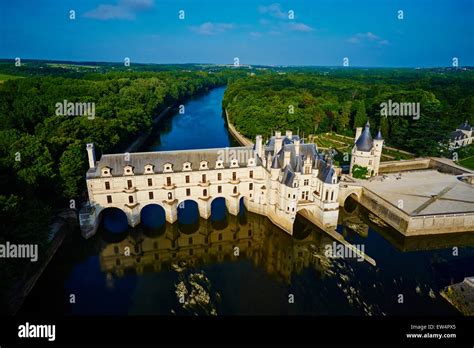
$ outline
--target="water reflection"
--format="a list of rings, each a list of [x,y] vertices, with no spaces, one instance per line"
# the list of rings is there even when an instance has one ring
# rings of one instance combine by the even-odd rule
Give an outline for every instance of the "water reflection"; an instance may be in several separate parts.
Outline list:
[[[321,231],[318,232],[308,224],[298,218],[296,222],[300,227],[293,237],[273,225],[266,217],[242,211],[238,216],[229,215],[226,211],[222,214],[222,207],[216,204],[216,215],[207,220],[199,218],[196,222],[186,224],[187,229],[183,230],[181,223],[167,224],[158,232],[137,228],[120,241],[106,245],[100,253],[101,271],[121,277],[128,271],[133,271],[138,274],[172,269],[180,264],[197,268],[210,264],[247,259],[256,267],[263,267],[267,273],[286,283],[290,283],[292,274],[298,274],[303,268],[312,267],[321,272],[329,264],[324,255],[324,245],[333,241]],[[125,254],[123,250],[130,250],[130,254]]]

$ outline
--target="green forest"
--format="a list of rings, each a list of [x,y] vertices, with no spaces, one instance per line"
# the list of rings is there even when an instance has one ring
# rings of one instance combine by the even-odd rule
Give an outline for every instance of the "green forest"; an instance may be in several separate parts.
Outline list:
[[[457,69],[308,69],[303,70],[293,69],[282,72],[264,74],[236,80],[228,85],[223,103],[229,114],[230,120],[242,134],[252,139],[259,133],[268,138],[275,129],[299,131],[300,135],[318,134],[332,132],[353,137],[355,127],[363,126],[369,120],[374,134],[379,127],[388,145],[420,155],[448,156],[446,143],[450,134],[458,125],[467,120],[472,124],[474,120],[474,71]],[[403,116],[381,116],[380,104],[389,100],[401,103],[420,103],[420,118]]]
[[[229,79],[247,74],[236,70],[205,71],[185,66],[178,69],[164,68],[143,72],[144,68],[139,66],[133,70],[118,67],[100,66],[97,71],[75,66],[47,66],[38,62],[26,64],[19,69],[10,62],[0,65],[0,76],[4,76],[0,84],[0,218],[1,227],[0,242],[38,244],[43,251],[47,246],[48,226],[56,209],[69,208],[71,198],[75,200],[77,209],[85,197],[85,182],[84,177],[87,167],[86,143],[94,142],[97,154],[118,152],[122,151],[134,141],[138,135],[151,131],[153,117],[159,114],[163,109],[189,97],[227,83]],[[56,115],[55,103],[70,102],[95,102],[95,117]],[[13,267],[13,261],[5,259],[2,263],[2,288],[21,271],[22,267]]]

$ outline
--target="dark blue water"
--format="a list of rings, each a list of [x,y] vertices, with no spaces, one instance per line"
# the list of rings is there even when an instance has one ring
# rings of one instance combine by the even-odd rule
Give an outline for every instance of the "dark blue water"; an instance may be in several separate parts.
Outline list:
[[[225,124],[225,120],[222,114],[222,101],[225,90],[225,86],[211,90],[209,93],[197,97],[184,104],[184,115],[177,112],[171,117],[164,120],[158,129],[157,135],[154,142],[147,146],[147,151],[161,151],[193,149],[214,148],[233,146],[237,146],[237,143],[228,132]]]
[[[238,216],[228,215],[223,198],[212,202],[210,220],[200,220],[196,204],[186,204],[179,212],[178,222],[172,225],[165,223],[162,208],[150,205],[142,218],[143,224],[134,229],[127,228],[117,215],[111,219],[112,225],[128,229],[123,233],[110,233],[102,226],[98,234],[86,241],[77,233],[64,243],[27,299],[20,312],[51,314],[157,314],[168,315],[191,314],[253,314],[370,315],[402,314],[415,315],[441,314],[454,315],[458,313],[438,294],[442,287],[474,274],[474,242],[472,234],[404,239],[397,231],[376,225],[366,210],[356,205],[347,210],[341,208],[338,230],[351,243],[364,245],[366,253],[377,261],[376,266],[350,259],[334,259],[324,256],[325,245],[333,243],[330,237],[299,217],[295,220],[294,236],[290,236],[270,223],[265,217],[246,212],[243,206]],[[156,150],[188,149],[227,146],[236,144],[226,129],[221,107],[223,87],[185,103],[185,115],[176,114],[162,122],[148,148]],[[459,254],[454,256],[453,247],[458,247]],[[72,293],[75,297],[75,304],[69,300]],[[291,294],[294,302],[288,301]],[[403,303],[398,302],[403,294]]]

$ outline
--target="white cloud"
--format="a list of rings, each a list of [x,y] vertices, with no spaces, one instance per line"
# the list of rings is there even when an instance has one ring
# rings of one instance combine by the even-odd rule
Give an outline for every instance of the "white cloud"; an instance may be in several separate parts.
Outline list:
[[[389,44],[388,40],[383,39],[376,35],[371,32],[368,32],[364,33],[358,33],[349,38],[347,41],[354,44],[358,44],[366,42],[370,42],[375,43],[381,45],[387,45]]]
[[[154,0],[119,0],[116,5],[106,4],[101,4],[96,8],[92,10],[85,13],[84,16],[90,18],[101,20],[108,20],[119,19],[132,20],[136,18],[136,13],[153,7],[154,3]]]
[[[297,22],[289,24],[289,29],[294,31],[307,32],[313,31],[314,29],[308,25],[307,25],[303,23],[295,23]]]
[[[277,3],[273,3],[273,4],[266,6],[259,6],[259,12],[263,14],[268,14],[273,17],[278,18],[283,18],[288,17],[286,13],[282,11],[281,6],[281,5]]]
[[[213,35],[225,32],[226,31],[235,28],[235,25],[231,23],[218,23],[206,22],[198,26],[194,26],[190,27],[191,30],[201,35]]]

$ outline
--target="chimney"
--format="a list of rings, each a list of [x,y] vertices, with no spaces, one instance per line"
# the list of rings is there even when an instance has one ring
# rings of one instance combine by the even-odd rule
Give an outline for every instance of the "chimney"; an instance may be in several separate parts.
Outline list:
[[[290,139],[292,139],[292,131],[287,130],[286,133],[286,137]]]
[[[280,131],[276,131],[275,134],[274,149],[274,153],[275,155],[280,151],[282,146],[282,142],[283,140],[281,136],[281,132]]]
[[[89,167],[90,169],[95,168],[96,160],[95,155],[94,144],[92,143],[88,143],[86,146],[86,147],[88,154]]]
[[[257,135],[256,137],[256,141],[255,146],[256,153],[258,156],[258,157],[262,158],[263,147],[262,142],[262,137],[261,135]]]
[[[362,132],[362,127],[357,127],[356,129],[356,133],[354,142],[356,142],[360,136]]]
[[[291,152],[289,151],[284,151],[284,163],[283,167],[286,167],[289,163],[290,165],[290,160]]]
[[[295,140],[294,142],[295,152],[296,156],[299,156],[300,152],[300,140]]]

